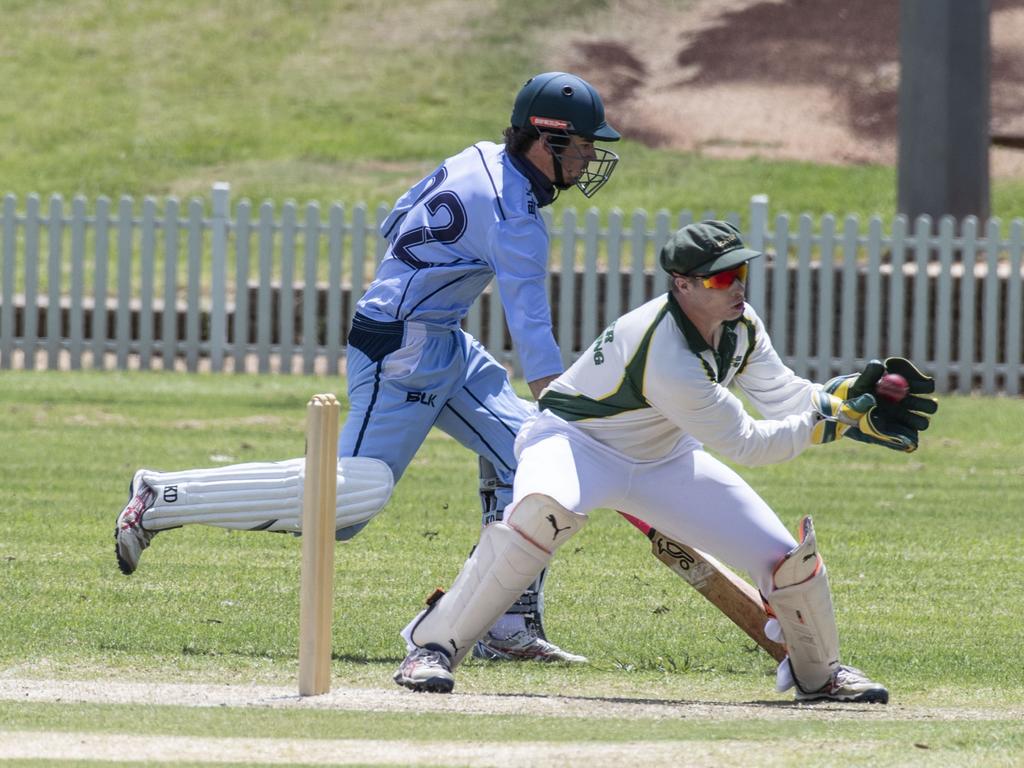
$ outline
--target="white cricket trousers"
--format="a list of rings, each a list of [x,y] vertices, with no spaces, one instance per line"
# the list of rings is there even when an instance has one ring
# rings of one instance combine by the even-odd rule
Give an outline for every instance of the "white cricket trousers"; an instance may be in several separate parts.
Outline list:
[[[513,506],[529,494],[545,494],[572,512],[587,515],[592,509],[607,508],[629,513],[664,534],[710,554],[737,569],[745,570],[763,594],[771,594],[773,568],[797,544],[771,508],[738,474],[706,452],[696,440],[687,436],[664,458],[647,461],[633,459],[600,442],[547,410],[525,425],[517,440],[519,463],[514,482]]]

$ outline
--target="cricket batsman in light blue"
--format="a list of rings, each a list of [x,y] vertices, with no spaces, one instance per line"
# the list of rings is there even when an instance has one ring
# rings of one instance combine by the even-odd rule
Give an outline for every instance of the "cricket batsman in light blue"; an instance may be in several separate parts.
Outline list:
[[[502,144],[482,141],[449,158],[399,199],[380,230],[389,245],[373,282],[359,301],[348,339],[347,375],[350,410],[339,440],[337,539],[350,540],[377,514],[434,425],[479,455],[483,525],[500,519],[511,498],[516,461],[512,447],[518,430],[536,407],[515,395],[505,368],[460,326],[462,321],[484,288],[495,278],[510,333],[534,399],[563,369],[545,288],[550,242],[540,209],[574,186],[589,198],[608,181],[619,157],[594,143],[618,141],[621,135],[606,122],[603,101],[591,84],[569,73],[549,72],[530,78],[518,93]],[[123,573],[131,574],[156,532],[191,523],[258,530],[299,532],[301,525],[302,459],[167,473],[139,469],[134,476],[127,505],[119,514],[115,531],[117,559]],[[473,649],[483,658],[586,661],[546,640],[542,621],[544,571]]]
[[[514,394],[505,368],[459,325],[476,299],[495,277],[509,329],[534,398],[564,368],[553,334],[545,284],[550,241],[539,210],[574,185],[589,197],[607,182],[618,159],[613,152],[595,147],[595,141],[618,141],[619,133],[606,123],[602,99],[587,82],[570,74],[555,72],[534,76],[518,93],[503,144],[481,142],[448,159],[400,198],[381,230],[390,245],[371,286],[359,302],[349,339],[348,373],[350,412],[340,438],[339,455],[380,458],[398,479],[434,425],[480,456],[483,525],[500,519],[511,496],[516,461],[513,454],[514,436],[535,407]],[[585,661],[547,641],[541,624],[543,573],[475,648],[484,657]],[[339,532],[343,538],[359,526]]]

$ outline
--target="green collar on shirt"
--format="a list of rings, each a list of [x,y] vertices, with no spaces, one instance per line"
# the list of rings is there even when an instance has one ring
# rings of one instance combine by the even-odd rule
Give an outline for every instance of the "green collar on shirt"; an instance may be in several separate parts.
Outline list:
[[[740,322],[741,318],[724,322],[717,350],[711,347],[683,311],[674,297],[670,294],[668,298],[670,312],[684,336],[690,349],[704,362],[706,371],[708,367],[700,353],[706,351],[711,351],[716,364],[717,373],[708,370],[709,377],[718,382],[723,381],[735,352],[737,343],[736,325]]]

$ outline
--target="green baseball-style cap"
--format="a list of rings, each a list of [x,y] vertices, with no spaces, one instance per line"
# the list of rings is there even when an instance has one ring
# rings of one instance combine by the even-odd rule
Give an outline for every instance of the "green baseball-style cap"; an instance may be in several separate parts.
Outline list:
[[[736,226],[724,221],[707,220],[688,225],[676,231],[660,250],[660,265],[668,273],[706,277],[738,266],[764,254],[745,247]]]

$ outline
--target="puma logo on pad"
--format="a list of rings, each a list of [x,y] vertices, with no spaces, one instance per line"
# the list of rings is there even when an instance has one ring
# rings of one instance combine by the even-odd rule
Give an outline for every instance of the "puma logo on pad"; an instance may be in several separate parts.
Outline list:
[[[546,519],[551,523],[554,529],[553,540],[558,536],[560,532],[565,530],[569,530],[570,527],[568,526],[561,528],[557,527],[557,522],[555,517],[553,514],[549,514]]]

